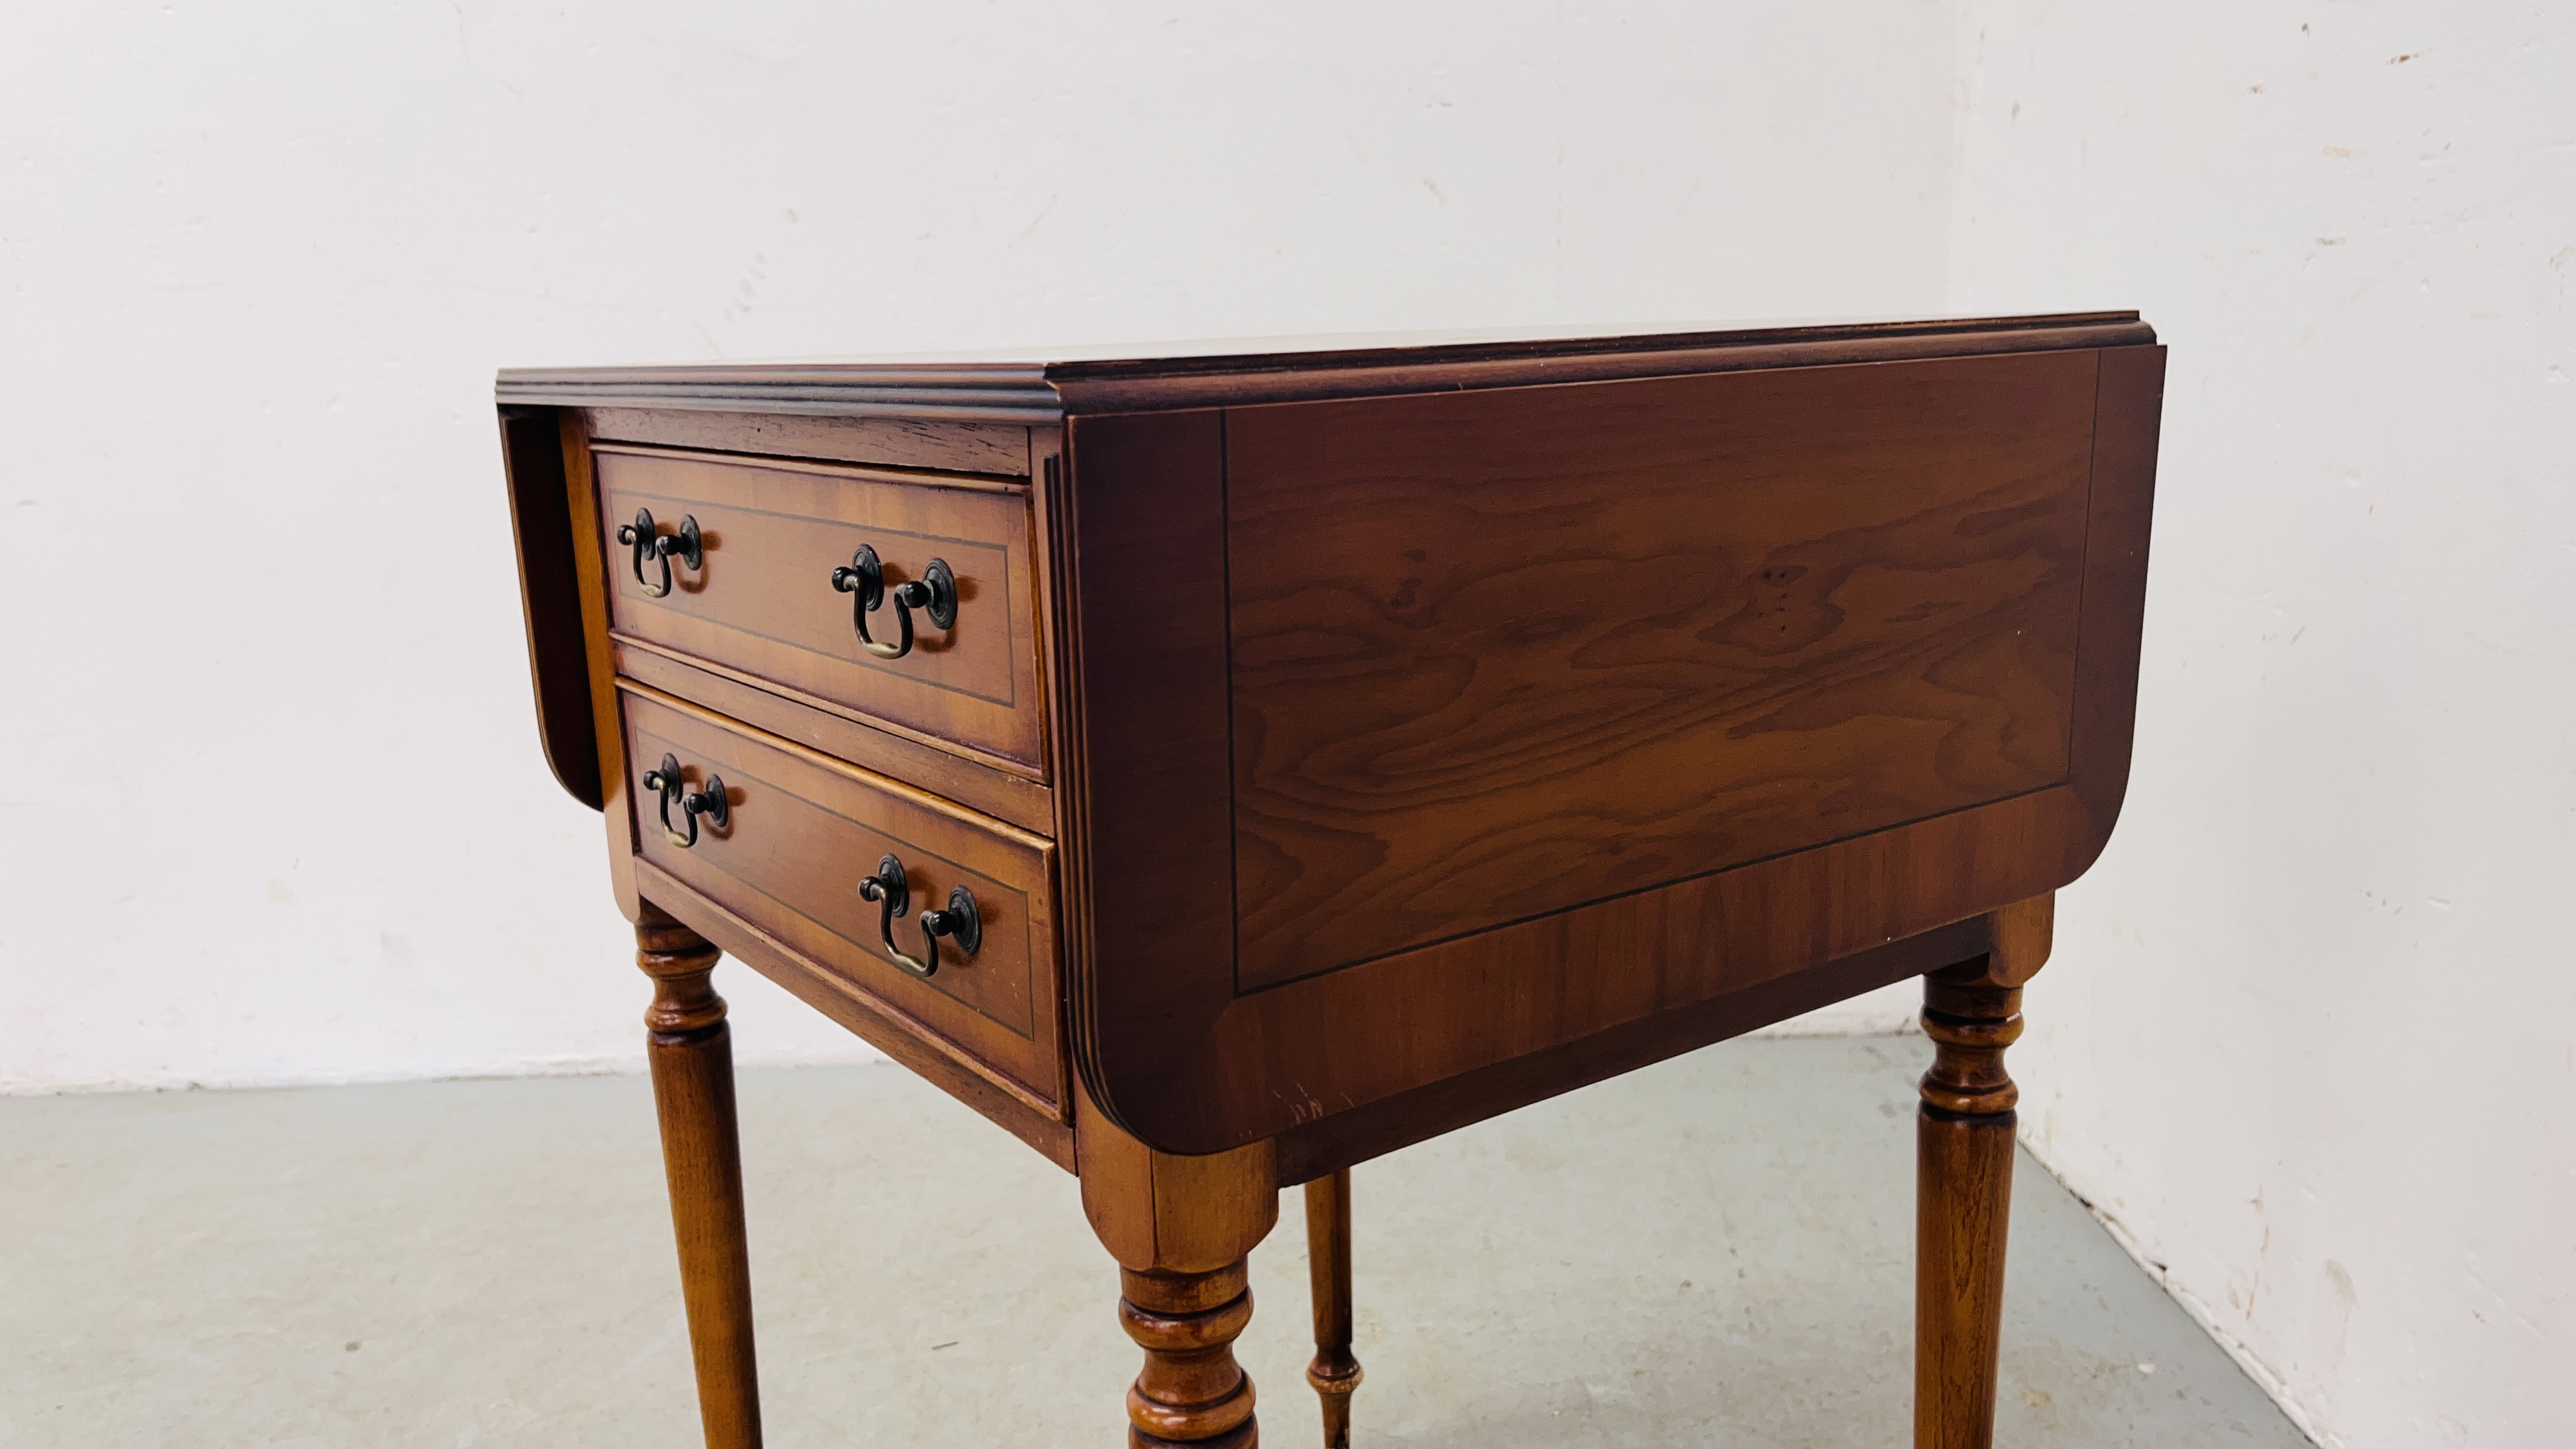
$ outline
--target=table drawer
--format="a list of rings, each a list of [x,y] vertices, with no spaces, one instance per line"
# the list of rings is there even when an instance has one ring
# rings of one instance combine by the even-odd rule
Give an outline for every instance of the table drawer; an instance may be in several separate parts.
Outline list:
[[[627,683],[621,694],[639,854],[646,860],[767,936],[812,967],[868,997],[883,1015],[982,1074],[1054,1109],[1062,1102],[1051,845],[1042,838]],[[956,906],[959,889],[970,897],[978,938],[967,953],[956,934],[936,941],[923,931],[922,914]],[[911,898],[889,921],[883,902],[863,899],[860,886],[890,854],[898,860]],[[680,802],[644,780],[667,759],[677,762]],[[688,796],[710,796],[721,779],[723,810],[692,811]]]
[[[602,444],[593,449],[611,627],[619,638],[696,662],[797,699],[1042,780],[1044,764],[1029,504],[1025,486],[959,476],[903,474],[843,466],[721,457]],[[939,570],[953,580],[954,618],[944,626],[900,597],[904,584],[936,585]],[[862,618],[849,584],[863,548],[877,561],[885,598]],[[631,531],[646,511],[661,545],[639,557]],[[902,644],[907,618],[912,640],[900,657],[882,657]],[[695,561],[685,543],[694,523]],[[862,621],[878,651],[859,635]]]

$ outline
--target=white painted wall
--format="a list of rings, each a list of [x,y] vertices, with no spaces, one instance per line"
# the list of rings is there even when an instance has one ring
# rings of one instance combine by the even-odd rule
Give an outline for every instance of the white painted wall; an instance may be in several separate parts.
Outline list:
[[[2062,898],[2057,959],[2028,993],[2029,1038],[2015,1053],[2032,1145],[2115,1222],[2173,1289],[2324,1442],[2361,1449],[2461,1445],[2551,1449],[2576,1441],[2576,955],[2564,908],[2576,874],[2576,286],[2576,12],[2564,5],[2175,3],[2124,7],[1971,0],[1961,35],[1963,102],[1953,305],[1979,311],[2112,294],[2144,308],[2171,346],[2136,770],[2120,832],[2093,873]]]
[[[0,477],[8,508],[0,553],[0,866],[9,918],[0,1090],[264,1083],[576,1069],[638,1061],[643,984],[607,893],[597,820],[552,785],[535,747],[489,392],[496,366],[1433,326],[1937,311],[1947,279],[1953,12],[1946,3],[1699,7],[1056,4],[213,5],[0,6]],[[850,1039],[746,972],[731,971],[739,1054],[754,1062],[850,1053]]]

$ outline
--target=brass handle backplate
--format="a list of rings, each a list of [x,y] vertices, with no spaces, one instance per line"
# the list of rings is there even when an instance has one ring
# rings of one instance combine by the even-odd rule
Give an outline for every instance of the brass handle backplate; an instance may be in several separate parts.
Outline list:
[[[676,756],[666,753],[659,766],[643,775],[643,786],[658,795],[660,824],[669,842],[682,849],[694,847],[699,837],[699,817],[703,815],[720,831],[728,827],[730,816],[726,787],[720,776],[709,775],[702,791],[687,791]],[[670,814],[675,804],[679,807],[686,825],[685,833],[674,826]]]
[[[633,523],[618,527],[616,541],[631,548],[631,567],[637,582],[649,597],[666,597],[673,588],[672,556],[677,555],[693,571],[703,565],[703,542],[700,528],[693,515],[685,516],[681,526],[674,534],[660,535],[649,508],[639,508]],[[646,558],[659,560],[660,574],[658,583],[646,576]]]
[[[886,951],[900,967],[926,980],[940,969],[940,937],[949,937],[961,953],[972,955],[979,949],[981,934],[980,914],[970,890],[961,885],[951,889],[946,910],[923,910],[917,921],[928,943],[925,957],[916,958],[900,949],[893,939],[892,921],[910,907],[910,889],[905,870],[896,855],[882,856],[877,872],[858,884],[858,895],[881,906],[880,932]]]
[[[958,609],[958,593],[953,571],[944,559],[932,558],[925,567],[922,578],[886,588],[881,561],[872,546],[863,544],[855,551],[850,564],[836,568],[829,578],[834,590],[853,594],[853,627],[864,648],[875,657],[892,660],[904,657],[913,648],[914,632],[911,610],[923,610],[933,627],[944,630],[954,627]],[[867,617],[890,600],[895,609],[899,637],[892,643],[876,640],[870,632]]]

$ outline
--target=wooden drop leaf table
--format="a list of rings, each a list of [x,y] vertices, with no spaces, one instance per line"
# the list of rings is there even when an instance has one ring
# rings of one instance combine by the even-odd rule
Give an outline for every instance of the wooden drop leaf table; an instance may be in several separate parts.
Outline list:
[[[2164,350],[2133,312],[1967,321],[1429,342],[1404,338],[1051,358],[514,370],[497,383],[543,749],[562,787],[606,816],[613,887],[654,987],[648,1037],[706,1441],[730,1449],[759,1442],[746,1242],[725,1008],[709,973],[729,952],[1079,1176],[1087,1217],[1121,1273],[1117,1317],[1144,1357],[1126,1404],[1131,1446],[1255,1444],[1254,1387],[1230,1349],[1251,1314],[1245,1266],[1290,1185],[1308,1192],[1317,1352],[1308,1374],[1336,1446],[1350,1423],[1350,1168],[1413,1142],[1907,977],[1922,976],[1934,1054],[1919,1113],[1916,1445],[1947,1449],[1990,1442],[2016,1091],[2001,1062],[2050,939],[2053,894],[2098,857],[2122,804],[2130,751]]]

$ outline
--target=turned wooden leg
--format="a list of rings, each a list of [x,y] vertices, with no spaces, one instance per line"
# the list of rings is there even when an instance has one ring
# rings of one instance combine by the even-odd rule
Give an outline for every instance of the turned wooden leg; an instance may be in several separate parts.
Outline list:
[[[1144,1366],[1127,1395],[1129,1449],[1254,1449],[1259,1443],[1253,1383],[1234,1358],[1233,1344],[1250,1320],[1253,1306],[1248,1286],[1248,1255],[1276,1222],[1278,1186],[1270,1143],[1210,1156],[1180,1157],[1153,1151],[1106,1122],[1084,1097],[1077,1097],[1077,1156],[1085,1211],[1098,1236],[1122,1268],[1119,1320],[1144,1353]]]
[[[2044,897],[1997,914],[1997,948],[1992,955],[1925,976],[1923,1027],[1936,1046],[1935,1063],[1921,1080],[1918,1125],[1918,1202],[1915,1449],[1992,1449],[2018,1090],[2004,1069],[2004,1050],[2021,1034],[2020,987],[2046,958],[2053,899]]]
[[[1320,1396],[1325,1449],[1349,1449],[1350,1398],[1362,1380],[1362,1369],[1350,1351],[1352,1335],[1351,1193],[1349,1172],[1346,1168],[1305,1184],[1313,1323],[1317,1353],[1307,1369],[1307,1380]]]
[[[649,1060],[659,1119],[705,1441],[710,1449],[757,1449],[761,1442],[740,1155],[726,1005],[710,982],[720,952],[696,933],[648,905],[637,926],[638,966],[654,979],[655,995],[647,1015]]]
[[[1147,1273],[1121,1267],[1120,1321],[1130,1337],[1144,1350],[1145,1365],[1127,1394],[1131,1449],[1180,1444],[1219,1449],[1250,1449],[1258,1444],[1253,1383],[1234,1358],[1232,1344],[1249,1322],[1253,1308],[1245,1260],[1205,1273]]]

